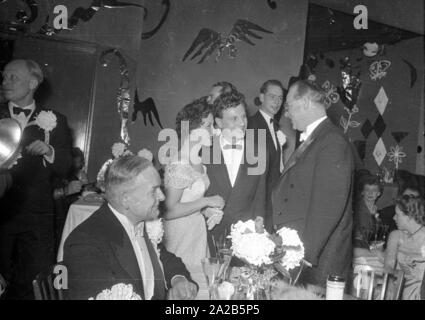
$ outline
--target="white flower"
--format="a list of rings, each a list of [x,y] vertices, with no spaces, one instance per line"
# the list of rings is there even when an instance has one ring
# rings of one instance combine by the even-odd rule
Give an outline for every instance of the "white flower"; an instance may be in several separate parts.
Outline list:
[[[157,219],[145,222],[146,231],[150,240],[151,240],[153,244],[157,245],[161,242],[163,237],[164,231],[162,220],[162,218],[158,219]]]
[[[133,291],[133,286],[130,284],[127,285],[122,283],[120,283],[115,285],[110,289],[106,289],[101,292],[97,295],[95,299],[92,297],[87,300],[141,300],[141,298],[138,294]]]
[[[255,232],[253,233],[247,233],[242,235],[236,239],[232,239],[232,246],[233,254],[237,257],[243,259],[251,265],[260,266],[264,264],[271,264],[272,260],[270,259],[270,255],[274,252],[275,246],[274,242],[270,240],[267,233],[260,234]]]
[[[425,246],[424,244],[421,248],[421,253],[423,258],[425,258]]]
[[[221,133],[221,129],[219,128],[213,128],[213,135],[216,136],[220,136]]]
[[[120,143],[115,143],[113,144],[111,150],[112,148],[112,153],[115,159],[123,155],[127,149],[126,145],[122,143],[118,142]]]
[[[283,146],[286,142],[286,135],[280,130],[279,129],[276,133],[277,137],[278,140],[280,145]]]
[[[35,123],[42,129],[48,132],[52,131],[57,125],[57,118],[55,114],[51,111],[41,111],[37,116],[35,120]]]
[[[297,231],[289,228],[284,227],[275,232],[282,238],[282,245],[284,249],[285,254],[279,263],[287,270],[292,269],[300,265],[300,261],[304,258],[304,248],[303,244],[298,235]]]
[[[379,46],[376,42],[372,43],[371,43],[368,42],[363,45],[363,54],[368,57],[372,57],[376,55],[377,54],[379,50]]]
[[[139,151],[137,155],[140,157],[144,158],[152,162],[153,158],[153,155],[151,151],[149,150],[144,148]]]

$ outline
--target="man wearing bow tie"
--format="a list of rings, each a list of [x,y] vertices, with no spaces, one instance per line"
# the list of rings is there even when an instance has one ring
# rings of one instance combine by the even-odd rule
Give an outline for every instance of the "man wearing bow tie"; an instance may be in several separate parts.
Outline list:
[[[266,210],[266,179],[269,166],[265,154],[265,134],[263,143],[258,143],[251,134],[246,136],[247,119],[246,114],[246,103],[243,95],[236,91],[221,94],[214,102],[215,119],[217,127],[221,129],[221,134],[215,137],[209,153],[209,158],[203,160],[207,163],[207,172],[211,183],[205,196],[220,195],[225,201],[224,214],[222,220],[209,233],[210,254],[214,254],[215,250],[213,243],[229,234],[231,225],[241,220],[245,221],[260,216],[264,218]],[[208,209],[206,209],[206,217],[208,214]],[[259,156],[254,159],[253,155]],[[203,156],[208,153],[203,152]]]
[[[286,226],[297,230],[305,246],[305,259],[311,267],[304,270],[301,275],[300,281],[325,287],[327,275],[335,275],[347,277],[351,262],[352,254],[352,226],[353,222],[351,206],[352,202],[352,180],[354,169],[354,162],[351,147],[340,129],[333,125],[327,117],[324,102],[324,94],[320,87],[311,82],[302,80],[295,83],[290,87],[286,100],[285,111],[291,120],[294,129],[302,131],[303,142],[287,161],[284,169],[272,192],[273,224],[276,229]]]
[[[255,136],[257,139],[259,130],[266,131],[266,155],[270,163],[270,169],[268,170],[267,183],[267,202],[268,206],[267,210],[267,214],[265,218],[265,224],[266,228],[270,233],[272,230],[271,203],[271,193],[272,187],[278,178],[283,168],[283,161],[282,152],[283,146],[286,141],[286,137],[281,130],[280,132],[278,121],[275,117],[282,105],[284,92],[282,84],[279,80],[268,80],[262,84],[260,91],[259,100],[261,103],[260,108],[255,114],[248,118],[248,129],[254,129]]]
[[[34,94],[43,80],[43,73],[38,64],[30,60],[15,60],[7,64],[3,72],[2,88],[8,103],[1,113],[7,118],[13,118],[19,123],[23,131],[20,147],[21,155],[16,164],[9,170],[12,180],[12,186],[3,197],[0,204],[0,271],[10,284],[6,293],[7,297],[21,299],[32,298],[32,281],[39,272],[54,262],[53,239],[54,207],[52,196],[53,192],[51,182],[54,176],[64,176],[71,165],[71,157],[70,153],[71,139],[65,116],[50,110],[56,119],[56,123],[48,133],[48,139],[45,131],[35,121],[41,111],[48,111],[35,104]]]
[[[106,172],[105,185],[107,202],[74,230],[67,239],[64,246],[64,264],[67,268],[69,278],[68,283],[69,289],[66,293],[69,299],[83,299],[94,298],[102,291],[120,283],[132,285],[134,292],[144,300],[183,299],[194,299],[198,289],[196,284],[192,282],[189,274],[181,259],[168,252],[162,244],[155,248],[155,244],[146,231],[145,222],[158,218],[159,213],[158,206],[165,197],[161,190],[161,181],[158,173],[149,160],[133,155],[119,158],[112,163]]]

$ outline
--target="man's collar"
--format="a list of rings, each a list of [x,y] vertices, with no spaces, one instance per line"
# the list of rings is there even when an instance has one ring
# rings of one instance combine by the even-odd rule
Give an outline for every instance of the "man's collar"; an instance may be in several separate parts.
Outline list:
[[[140,232],[143,237],[144,222],[143,221],[139,223],[139,224],[135,226],[124,214],[122,214],[118,211],[109,203],[108,202],[108,206],[112,212],[120,222],[127,231],[133,234],[137,234],[135,233]]]
[[[270,119],[273,119],[273,117],[272,117],[262,110],[260,108],[259,111],[266,121],[268,125],[269,123],[270,125]]]
[[[18,107],[24,109],[29,109],[33,111],[33,109],[34,111],[36,107],[35,102],[35,100],[33,100],[31,104],[27,105],[28,106],[21,107],[15,103],[11,101],[9,101],[8,106],[9,104],[9,108]]]
[[[320,118],[308,125],[306,129],[300,136],[300,141],[305,141],[317,127],[317,126],[325,120],[327,119],[327,116],[325,116]]]

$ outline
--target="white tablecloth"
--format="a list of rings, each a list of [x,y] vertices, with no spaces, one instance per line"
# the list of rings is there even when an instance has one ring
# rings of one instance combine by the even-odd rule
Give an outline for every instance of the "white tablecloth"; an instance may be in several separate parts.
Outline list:
[[[63,260],[63,248],[65,240],[74,229],[75,228],[84,221],[102,205],[102,201],[85,201],[84,198],[80,198],[80,199],[70,206],[65,223],[57,256],[57,261],[59,262]],[[204,279],[205,277],[202,270],[202,266],[199,266],[199,270],[194,271],[191,275],[193,279],[197,282],[199,286],[199,290],[196,299],[199,300],[208,300],[209,298],[208,288],[206,286],[205,281],[201,281],[197,279]]]

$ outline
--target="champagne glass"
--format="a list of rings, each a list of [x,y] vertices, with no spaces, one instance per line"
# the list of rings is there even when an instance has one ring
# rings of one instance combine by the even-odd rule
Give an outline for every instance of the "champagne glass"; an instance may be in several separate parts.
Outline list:
[[[216,300],[217,298],[217,280],[220,269],[220,259],[216,257],[213,257],[209,258],[205,258],[201,260],[203,271],[206,278],[207,283],[209,290],[210,300]]]

